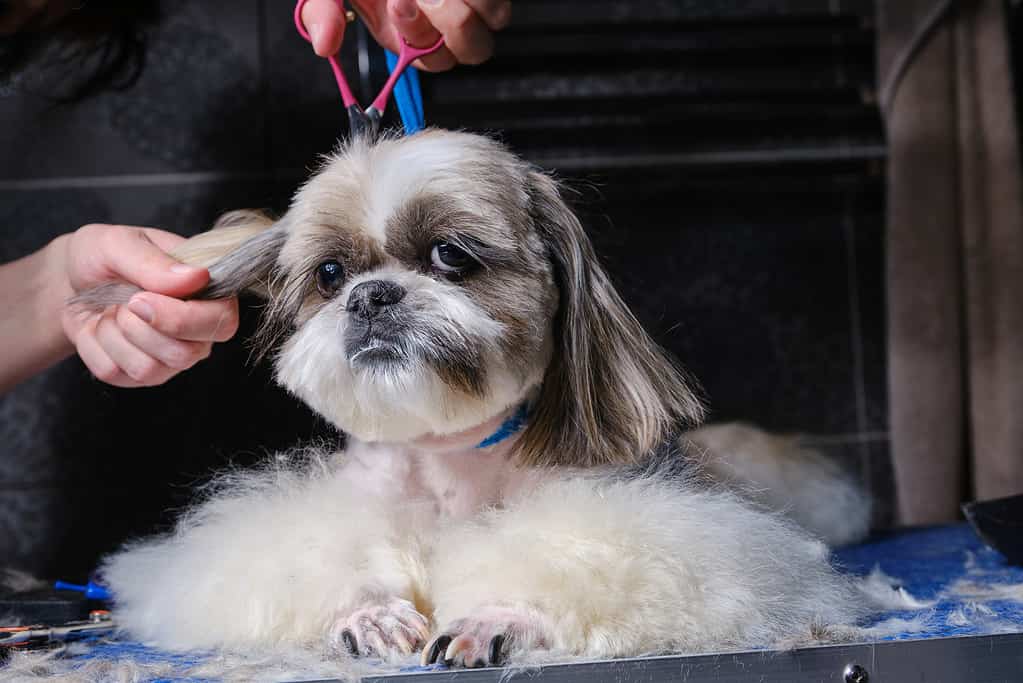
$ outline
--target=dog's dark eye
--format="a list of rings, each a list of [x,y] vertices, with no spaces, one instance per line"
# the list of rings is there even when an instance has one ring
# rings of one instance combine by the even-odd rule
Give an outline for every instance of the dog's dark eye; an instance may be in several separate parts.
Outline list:
[[[458,274],[463,273],[476,265],[476,261],[464,250],[459,247],[447,242],[437,242],[433,247],[431,254],[431,263],[434,268],[443,273]]]
[[[331,260],[321,263],[317,268],[315,274],[316,286],[319,293],[325,298],[330,298],[340,289],[343,283],[344,275],[343,267],[336,261]]]

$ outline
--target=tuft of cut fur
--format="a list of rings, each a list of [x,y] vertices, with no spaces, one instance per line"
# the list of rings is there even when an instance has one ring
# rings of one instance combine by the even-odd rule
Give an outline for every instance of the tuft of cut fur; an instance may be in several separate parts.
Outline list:
[[[399,672],[400,666],[384,666],[345,656],[326,657],[324,652],[296,647],[264,647],[237,652],[190,653],[187,657],[171,656],[145,648],[120,653],[116,658],[102,655],[102,646],[92,647],[84,643],[73,643],[68,646],[52,650],[14,652],[0,672],[0,678],[6,683],[36,683],[43,681],[62,683],[140,683],[148,681],[220,681],[224,683],[278,682],[289,683],[300,680],[338,680],[356,682],[366,676]]]
[[[0,588],[12,593],[17,593],[30,591],[45,588],[48,584],[44,581],[25,571],[11,567],[0,568]]]

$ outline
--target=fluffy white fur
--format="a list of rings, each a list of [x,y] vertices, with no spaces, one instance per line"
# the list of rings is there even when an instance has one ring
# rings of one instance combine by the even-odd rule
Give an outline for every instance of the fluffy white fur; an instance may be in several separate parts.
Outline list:
[[[257,282],[287,330],[276,360],[277,380],[353,437],[346,453],[283,456],[259,472],[231,473],[205,491],[202,499],[167,536],[136,542],[108,559],[103,571],[117,598],[117,618],[132,634],[170,648],[253,648],[285,643],[398,657],[413,652],[472,667],[531,651],[600,657],[766,645],[798,639],[823,625],[850,623],[865,609],[850,584],[829,566],[827,548],[806,531],[763,505],[781,508],[828,540],[845,540],[864,530],[866,507],[837,469],[748,427],[698,432],[691,436],[725,459],[705,465],[720,483],[677,471],[678,459],[653,468],[631,468],[700,408],[684,379],[653,344],[609,284],[582,229],[551,181],[489,139],[434,130],[405,139],[352,143],[300,191],[290,212],[217,263],[227,282]],[[371,280],[400,285],[404,296],[370,323],[349,297],[354,287]],[[428,255],[439,242],[479,251],[479,268],[454,279],[433,269]],[[535,410],[523,432],[485,450],[475,447],[527,398]],[[345,268],[345,284],[326,293],[311,279],[324,258]],[[394,351],[384,362],[364,362],[360,356],[377,342]],[[393,326],[387,335],[368,331],[376,324]],[[754,502],[736,493],[754,487]]]
[[[846,623],[857,616],[853,587],[828,567],[826,547],[777,517],[761,513],[724,491],[696,491],[686,484],[653,479],[617,480],[590,476],[551,480],[506,505],[458,528],[458,547],[437,552],[430,566],[437,622],[444,624],[496,605],[534,609],[540,622],[533,637],[555,650],[595,657],[619,656],[663,652],[696,652],[774,643],[794,633],[807,632],[813,623]]]
[[[820,624],[847,624],[862,614],[853,587],[828,566],[826,547],[783,519],[757,509],[725,490],[699,490],[690,484],[651,478],[628,479],[592,474],[534,476],[530,481],[509,480],[492,454],[492,468],[468,473],[481,486],[452,495],[458,458],[398,451],[371,453],[378,462],[368,465],[362,448],[346,464],[316,457],[304,469],[283,461],[263,473],[231,476],[168,537],[143,542],[112,558],[103,572],[118,595],[118,619],[137,635],[171,648],[246,647],[258,643],[321,644],[336,622],[356,609],[400,598],[412,602],[437,628],[505,607],[500,625],[527,649],[541,646],[582,656],[617,656],[772,644]],[[509,492],[501,509],[479,504],[497,492]],[[464,514],[483,506],[483,514]]]
[[[244,653],[223,651],[206,653],[192,653],[197,661],[189,662],[190,657],[161,656],[152,652],[134,653],[122,652],[118,657],[104,656],[97,652],[97,647],[77,641],[65,648],[14,652],[0,672],[0,679],[5,683],[36,683],[43,681],[62,683],[139,683],[153,681],[217,681],[225,683],[260,683],[324,680],[355,681],[372,674],[397,673],[399,666],[386,667],[352,658],[325,657],[323,653],[292,647],[250,649]]]

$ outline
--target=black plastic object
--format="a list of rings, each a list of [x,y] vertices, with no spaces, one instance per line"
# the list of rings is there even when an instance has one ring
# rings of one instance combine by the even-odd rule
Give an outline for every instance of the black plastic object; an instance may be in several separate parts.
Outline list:
[[[105,604],[94,600],[89,600],[80,594],[73,591],[58,591],[51,588],[17,593],[0,593],[0,626],[40,624],[45,625],[52,625],[87,619],[91,610],[105,608]]]
[[[1010,564],[1023,566],[1023,494],[1005,498],[968,503],[963,506],[963,511],[967,519],[981,539],[987,544],[1002,554]]]

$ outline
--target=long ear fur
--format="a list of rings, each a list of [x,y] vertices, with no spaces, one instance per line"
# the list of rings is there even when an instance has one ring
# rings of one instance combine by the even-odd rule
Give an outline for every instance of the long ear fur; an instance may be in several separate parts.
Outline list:
[[[704,408],[682,373],[648,335],[614,289],[577,217],[562,199],[556,181],[541,173],[531,172],[533,220],[548,247],[561,297],[554,327],[555,348],[528,425],[520,442],[522,462],[534,465],[569,465],[588,466],[633,462],[649,453],[687,423],[698,422]]]
[[[205,288],[190,297],[194,299],[212,299],[232,296],[248,291],[267,297],[266,282],[285,238],[283,227],[275,224],[272,218],[262,212],[245,210],[229,212],[220,217],[211,230],[192,237],[173,250],[170,254],[181,262],[209,268],[210,280]],[[140,288],[124,283],[109,283],[81,293],[71,300],[70,304],[85,310],[100,311],[111,305],[126,303]]]
[[[257,294],[265,298],[269,297],[268,286],[270,275],[286,237],[283,225],[275,222],[264,213],[251,211],[235,211],[222,216],[211,230],[187,241],[171,254],[185,262],[207,266],[210,273],[210,282],[197,296],[208,299],[233,296],[245,291]]]

